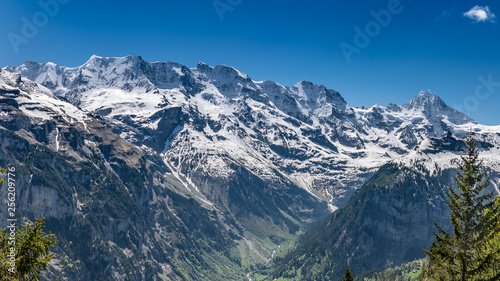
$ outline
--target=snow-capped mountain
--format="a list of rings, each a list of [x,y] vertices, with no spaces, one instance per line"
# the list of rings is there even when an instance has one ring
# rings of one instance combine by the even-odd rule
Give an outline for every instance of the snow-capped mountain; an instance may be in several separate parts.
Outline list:
[[[114,124],[115,132],[148,152],[160,154],[176,176],[196,197],[210,205],[221,198],[213,197],[213,192],[203,181],[206,175],[223,180],[235,172],[230,163],[236,163],[268,182],[278,184],[283,178],[301,187],[321,200],[329,202],[332,209],[344,203],[350,194],[367,180],[378,167],[411,151],[427,137],[440,137],[449,132],[459,137],[463,136],[472,128],[479,132],[499,132],[500,127],[481,126],[462,113],[449,107],[437,96],[428,92],[422,92],[404,105],[373,106],[357,108],[349,106],[338,92],[304,80],[290,88],[271,81],[254,81],[243,72],[224,65],[212,67],[200,62],[194,69],[172,62],[148,62],[137,56],[114,58],[93,56],[83,66],[70,68],[48,63],[27,62],[19,67],[8,67],[4,70],[18,73],[46,87],[85,111],[99,114]]]
[[[47,230],[55,233],[60,241],[53,250],[56,255],[44,280],[147,280],[169,278],[173,280],[241,280],[248,272],[248,266],[266,262],[272,255],[272,250],[308,224],[326,215],[328,211],[327,204],[318,200],[283,177],[273,186],[237,163],[226,162],[234,172],[222,181],[220,175],[205,175],[205,182],[212,190],[213,202],[203,200],[204,194],[196,190],[185,176],[169,168],[170,163],[165,161],[164,155],[145,146],[141,149],[113,132],[120,129],[93,112],[84,111],[60,97],[51,90],[16,73],[0,69],[0,167],[14,167],[16,171],[16,217],[21,221],[43,217],[47,219]],[[183,114],[180,107],[171,107],[155,114],[161,114],[155,136],[169,138],[168,128],[177,128],[177,114]],[[0,209],[0,223],[7,224],[7,209]],[[7,198],[7,189],[0,189],[0,196]]]
[[[427,198],[427,194],[442,194],[444,184],[437,179],[450,178],[452,165],[460,153],[460,139],[472,130],[479,141],[485,166],[500,175],[500,126],[483,126],[448,106],[437,95],[422,91],[412,100],[402,105],[351,107],[337,91],[304,80],[289,88],[272,81],[255,81],[243,72],[225,65],[211,66],[201,63],[191,68],[172,62],[148,62],[137,56],[110,58],[93,56],[82,66],[70,68],[48,63],[27,62],[21,66],[0,68],[0,137],[2,145],[0,166],[18,165],[20,173],[19,212],[24,218],[47,217],[49,227],[63,237],[49,278],[89,280],[108,278],[115,280],[149,280],[166,276],[174,280],[241,280],[257,264],[267,263],[279,246],[347,201],[359,187],[378,183],[381,179],[394,185],[404,180],[401,191],[421,194],[416,205],[401,217],[392,205],[407,206],[388,194],[384,202],[370,192],[358,192],[351,202],[373,202],[373,209],[390,209],[389,216],[380,216],[369,208],[358,208],[359,204],[347,204],[359,219],[350,222],[369,221],[384,236],[386,232],[399,246],[387,250],[387,260],[398,262],[404,257],[392,257],[407,246],[420,246],[409,240],[427,241],[428,233],[400,235],[390,225],[394,216],[403,220],[444,218],[442,197]],[[350,240],[353,247],[379,254],[377,249],[358,248],[358,240]],[[422,178],[425,189],[414,186],[414,178]],[[491,184],[499,191],[500,181],[496,177]],[[414,195],[401,197],[412,203]],[[341,223],[334,230],[342,234]],[[363,225],[352,225],[351,232]],[[367,254],[367,260],[376,260]]]

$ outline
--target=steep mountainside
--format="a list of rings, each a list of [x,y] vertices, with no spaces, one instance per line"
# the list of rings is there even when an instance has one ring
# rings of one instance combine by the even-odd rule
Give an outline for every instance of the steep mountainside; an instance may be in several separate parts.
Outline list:
[[[43,217],[47,218],[47,231],[51,231],[57,235],[59,241],[54,250],[56,256],[46,280],[106,280],[187,280],[244,279],[241,257],[235,241],[239,234],[221,224],[215,211],[201,207],[195,200],[181,195],[177,190],[183,189],[182,183],[168,176],[170,172],[159,157],[151,156],[119,137],[101,120],[87,115],[69,103],[60,100],[47,89],[22,77],[0,70],[0,167],[16,167],[17,205],[16,217],[21,221]],[[6,208],[0,208],[0,224],[7,225]],[[6,190],[2,189],[0,196],[7,199]]]
[[[420,144],[417,148],[407,155],[381,167],[375,175],[361,188],[355,193],[347,204],[303,236],[295,249],[284,258],[276,261],[277,267],[272,276],[289,278],[293,280],[341,280],[344,270],[349,267],[357,276],[366,271],[378,269],[385,266],[395,265],[425,257],[424,248],[428,250],[432,242],[434,228],[433,221],[450,231],[450,212],[446,202],[447,187],[454,184],[454,171],[463,142],[450,134],[442,138],[430,138]],[[500,141],[500,134],[494,135],[476,135],[481,149],[481,157],[486,167],[490,168],[492,177],[491,186],[499,194],[498,186],[500,182],[500,150],[498,145]]]
[[[350,106],[338,92],[306,81],[287,87],[271,81],[255,81],[242,72],[226,65],[211,66],[201,63],[192,68],[173,62],[148,62],[137,56],[116,58],[92,56],[83,66],[70,68],[48,63],[26,62],[23,66],[2,68],[0,72],[0,129],[2,140],[0,166],[16,165],[20,172],[19,217],[23,218],[48,217],[48,227],[61,237],[50,279],[59,276],[72,280],[148,280],[166,278],[173,280],[247,280],[246,274],[259,264],[267,263],[278,247],[340,207],[383,166],[377,174],[407,180],[396,184],[395,189],[410,185],[410,179],[417,178],[429,186],[422,194],[441,194],[444,183],[437,182],[437,178],[449,175],[445,161],[458,153],[446,141],[437,146],[432,141],[441,137],[458,138],[473,130],[482,137],[489,152],[500,147],[498,140],[499,127],[480,126],[464,114],[449,107],[436,95],[423,91],[406,104],[355,108]],[[333,215],[338,221],[346,214],[358,214],[360,218],[346,217],[336,225],[334,232],[348,222],[378,221],[371,214],[372,209],[347,206]],[[411,242],[396,234],[392,237],[367,238],[358,242],[398,241],[399,245],[384,252],[388,260],[398,262],[408,255],[395,253]],[[381,193],[379,203],[404,205],[411,202],[393,200],[390,194]],[[369,185],[377,181],[375,177],[362,190],[367,190],[364,201],[384,188]],[[360,258],[355,261],[360,270],[379,265]],[[381,226],[396,213],[384,210]],[[440,208],[437,202],[424,216],[432,217]],[[405,176],[389,169],[390,165],[404,168]],[[418,208],[429,202],[422,199],[411,206]],[[496,156],[492,156],[491,166],[497,165]],[[352,200],[362,198],[360,190]],[[423,242],[423,234],[413,240]]]

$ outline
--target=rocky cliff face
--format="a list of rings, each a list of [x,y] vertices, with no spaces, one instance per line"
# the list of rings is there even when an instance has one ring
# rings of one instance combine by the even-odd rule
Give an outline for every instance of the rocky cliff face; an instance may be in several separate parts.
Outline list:
[[[2,114],[0,118],[0,166],[5,167],[15,167],[17,194],[16,200],[19,223],[41,217],[47,217],[46,231],[51,231],[57,235],[59,241],[54,249],[55,258],[45,280],[148,280],[163,278],[174,280],[209,280],[213,278],[239,279],[244,277],[240,263],[241,257],[235,243],[237,232],[225,229],[218,218],[216,211],[203,208],[194,199],[181,195],[182,184],[168,175],[169,171],[161,159],[147,154],[118,136],[99,118],[88,116],[72,105],[53,96],[49,90],[19,76],[0,71],[0,106]],[[6,210],[1,208],[0,223],[6,225]],[[2,198],[6,198],[2,188]]]

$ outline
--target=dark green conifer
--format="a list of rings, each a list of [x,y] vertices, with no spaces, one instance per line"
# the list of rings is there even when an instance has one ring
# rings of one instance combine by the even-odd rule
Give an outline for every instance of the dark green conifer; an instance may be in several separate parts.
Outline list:
[[[500,250],[497,242],[499,229],[500,211],[499,196],[495,198],[494,191],[486,192],[490,179],[487,175],[488,171],[481,169],[482,163],[479,159],[479,155],[476,142],[470,133],[466,138],[464,154],[461,158],[455,179],[457,186],[456,190],[450,186],[448,194],[449,200],[448,204],[451,210],[451,221],[453,228],[453,234],[447,233],[443,228],[436,224],[439,234],[434,232],[435,238],[430,250],[426,252],[430,260],[429,267],[425,270],[425,280],[500,280],[500,273],[497,268],[500,261]]]
[[[348,267],[345,271],[344,275],[342,279],[342,281],[354,281],[354,277],[352,273]]]
[[[16,280],[23,281],[35,281],[40,280],[41,273],[49,267],[49,263],[52,259],[54,254],[49,252],[57,241],[55,235],[51,233],[45,234],[42,230],[45,224],[45,218],[37,219],[35,223],[29,223],[19,228],[15,228],[15,240],[10,239],[12,236],[8,234],[6,229],[0,231],[0,281]],[[14,261],[11,260],[12,252],[13,248],[15,252]],[[10,243],[12,240],[14,244]]]

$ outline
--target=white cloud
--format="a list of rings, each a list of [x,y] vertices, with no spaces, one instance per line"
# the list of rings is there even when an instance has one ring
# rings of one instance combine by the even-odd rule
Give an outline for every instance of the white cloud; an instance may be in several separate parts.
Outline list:
[[[477,5],[467,12],[463,14],[464,16],[469,18],[477,22],[479,22],[494,21],[495,15],[495,14],[491,12],[489,7],[488,6],[484,6],[484,7]]]

